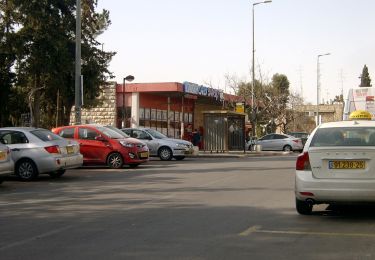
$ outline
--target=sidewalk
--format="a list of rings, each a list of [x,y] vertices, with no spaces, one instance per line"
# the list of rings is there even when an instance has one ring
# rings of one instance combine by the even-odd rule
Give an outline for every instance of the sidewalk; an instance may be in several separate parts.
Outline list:
[[[245,151],[247,152],[241,151],[237,151],[221,152],[217,153],[216,151],[211,153],[211,151],[199,151],[198,155],[194,155],[191,157],[210,158],[232,158],[251,157],[272,156],[282,156],[296,154],[296,155],[298,154],[293,152],[275,151]]]

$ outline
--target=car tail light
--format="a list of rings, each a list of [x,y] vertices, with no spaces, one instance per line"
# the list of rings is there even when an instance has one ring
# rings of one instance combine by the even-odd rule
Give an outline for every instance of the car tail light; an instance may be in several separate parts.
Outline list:
[[[301,154],[297,157],[296,166],[296,170],[311,170],[310,162],[309,160],[309,156],[308,152],[305,152]]]
[[[58,146],[56,145],[52,146],[45,147],[45,150],[50,153],[55,154],[53,153],[59,154],[60,152],[60,150]]]
[[[293,142],[298,143],[302,142],[301,141],[300,139],[294,139]]]

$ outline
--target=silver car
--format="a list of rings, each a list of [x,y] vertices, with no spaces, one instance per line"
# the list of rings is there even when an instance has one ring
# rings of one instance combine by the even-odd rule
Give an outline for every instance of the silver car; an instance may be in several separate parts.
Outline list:
[[[282,151],[299,151],[303,150],[303,147],[302,140],[299,138],[284,134],[280,134],[272,133],[273,134],[268,134],[262,137],[256,141],[256,145],[261,145],[261,149],[267,151],[265,150]]]
[[[171,160],[173,157],[177,160],[182,160],[188,155],[193,154],[193,146],[191,142],[179,139],[169,138],[161,133],[153,129],[145,128],[124,128],[126,129],[121,129],[123,132],[132,137],[142,140],[149,148],[150,156],[158,157],[162,160]]]
[[[47,173],[52,177],[59,177],[63,175],[66,169],[82,166],[83,158],[79,151],[79,145],[77,142],[70,140],[66,140],[48,130],[40,128],[24,128],[10,127],[8,128],[0,128],[0,142],[7,145],[11,150],[11,155],[15,164],[14,171],[17,176],[21,179],[27,181],[34,179],[40,174]]]
[[[14,163],[11,157],[11,152],[9,148],[5,145],[1,143],[0,144],[0,182],[1,184],[4,180],[4,177],[12,174],[14,170]]]

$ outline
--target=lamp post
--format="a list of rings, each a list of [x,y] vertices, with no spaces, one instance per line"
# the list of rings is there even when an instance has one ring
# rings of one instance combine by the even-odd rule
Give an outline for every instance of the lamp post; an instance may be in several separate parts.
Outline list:
[[[251,105],[252,109],[251,117],[252,125],[252,134],[254,137],[255,133],[255,119],[256,115],[255,114],[256,112],[254,106],[254,95],[255,75],[255,17],[254,12],[255,6],[261,4],[266,3],[270,3],[273,1],[271,0],[267,0],[265,1],[253,3],[252,10],[252,34],[253,38],[252,51],[252,83],[251,87],[252,97]]]
[[[134,80],[135,78],[134,76],[130,75],[129,75],[124,78],[123,79],[123,90],[122,88],[123,96],[122,113],[122,128],[125,128],[126,126],[126,108],[125,104],[126,106],[125,99],[125,82],[128,81],[130,82]]]
[[[330,53],[324,53],[326,54],[321,54],[317,56],[317,106],[316,110],[317,118],[316,125],[318,126],[320,124],[319,119],[319,112],[320,94],[320,65],[319,61],[320,57],[330,55]]]

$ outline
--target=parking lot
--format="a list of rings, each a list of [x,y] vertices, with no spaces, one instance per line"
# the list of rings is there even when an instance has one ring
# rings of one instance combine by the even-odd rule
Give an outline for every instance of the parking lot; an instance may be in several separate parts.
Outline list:
[[[189,158],[183,161],[164,161],[153,160],[135,169],[125,167],[117,170],[104,167],[86,167],[68,171],[61,179],[53,179],[45,175],[32,182],[21,182],[14,178],[7,179],[0,187],[0,233],[1,237],[0,248],[1,259],[187,259],[373,259],[375,253],[372,245],[375,241],[375,213],[370,207],[346,211],[329,211],[324,204],[316,207],[312,216],[302,216],[297,214],[294,207],[294,179],[295,155],[284,156],[228,158]]]

